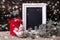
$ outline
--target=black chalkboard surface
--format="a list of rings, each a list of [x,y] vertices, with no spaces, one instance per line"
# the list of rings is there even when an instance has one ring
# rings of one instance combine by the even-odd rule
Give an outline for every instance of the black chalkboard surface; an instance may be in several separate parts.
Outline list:
[[[33,31],[34,29],[34,28],[36,25],[38,29],[39,27],[39,25],[42,24],[42,7],[27,7],[26,12],[26,29],[31,28],[32,28]]]

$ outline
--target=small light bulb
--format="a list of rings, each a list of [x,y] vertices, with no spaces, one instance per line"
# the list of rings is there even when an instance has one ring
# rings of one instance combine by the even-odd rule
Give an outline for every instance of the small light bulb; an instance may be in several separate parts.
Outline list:
[[[55,14],[56,14],[56,12],[52,13]]]
[[[51,5],[48,6],[51,7]]]
[[[12,8],[10,7],[7,9],[10,10]]]
[[[52,8],[55,8],[55,6],[52,6]]]
[[[2,29],[3,28],[6,26],[2,25]]]
[[[18,8],[18,6],[15,6],[15,8]]]
[[[60,2],[58,1],[57,1],[58,5]]]
[[[11,8],[14,10],[15,7]]]
[[[59,11],[59,9],[56,10]]]
[[[7,27],[4,29],[9,29]]]
[[[51,4],[53,5],[55,3],[52,2]]]
[[[57,18],[54,19],[57,20]]]
[[[48,15],[51,16],[51,14]]]
[[[1,0],[4,2],[5,2],[5,0]]]
[[[16,3],[12,1],[12,4],[14,4]]]
[[[21,7],[20,10],[21,12]]]
[[[57,6],[57,3],[54,5]]]
[[[5,8],[4,4],[3,6],[2,4],[2,8]]]
[[[48,1],[47,4],[50,4],[50,1]]]

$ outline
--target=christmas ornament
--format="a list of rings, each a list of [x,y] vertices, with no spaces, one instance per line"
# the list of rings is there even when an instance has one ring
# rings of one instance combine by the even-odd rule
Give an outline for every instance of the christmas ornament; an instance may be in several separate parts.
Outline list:
[[[21,23],[21,18],[13,18],[8,21],[8,22],[10,26],[9,25],[10,29],[10,35],[15,36],[17,35],[13,32],[14,28],[20,29],[19,28],[19,27]],[[16,21],[15,22],[15,20],[16,20]]]
[[[22,25],[21,23],[20,25],[19,30],[14,29],[14,33],[19,37],[23,38],[26,37],[26,34]]]

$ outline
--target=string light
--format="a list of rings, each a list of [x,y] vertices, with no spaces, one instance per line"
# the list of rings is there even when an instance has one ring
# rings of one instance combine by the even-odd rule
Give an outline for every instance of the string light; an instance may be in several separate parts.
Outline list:
[[[8,30],[8,27],[5,27],[6,30]]]
[[[56,12],[53,12],[53,14],[56,14]]]
[[[58,1],[57,1],[58,5],[60,2]]]
[[[11,12],[11,9],[12,9],[12,11],[14,11],[15,10],[15,7],[17,9],[19,8],[19,11],[21,11],[22,9],[21,7],[23,6],[20,4],[20,2],[18,2],[17,4],[13,1],[10,2],[9,0],[8,3],[6,2],[6,0],[3,0],[1,2],[0,8],[2,8],[2,11],[5,11],[2,14],[5,14],[6,13],[6,10],[8,10],[11,13],[8,15],[7,14],[5,15],[5,18],[7,15],[8,17],[13,17],[11,15],[13,15],[13,12]],[[60,11],[59,10],[60,10],[58,7],[59,5],[58,4],[60,3],[59,1],[56,1],[56,2],[47,1],[47,3],[48,5],[47,6],[49,6],[49,9],[47,11],[49,11],[48,14],[50,16],[48,18],[49,20],[52,18],[49,18],[50,17],[52,16],[53,17],[54,14],[56,16],[58,12],[57,11],[59,11],[60,14]],[[28,3],[29,2],[29,3],[35,2],[35,1],[26,1]],[[54,17],[53,19],[57,20],[57,18]],[[4,19],[4,17],[1,17],[1,19]],[[39,1],[36,1],[37,3],[39,3]],[[16,5],[12,7],[12,5]],[[6,4],[9,4],[6,6]],[[22,0],[20,0],[21,2]],[[6,4],[4,2],[6,2]],[[18,7],[17,5],[19,5]],[[9,7],[7,8],[7,7]],[[5,9],[7,9],[5,10]],[[51,11],[51,10],[53,10]],[[52,12],[52,11],[54,11]],[[12,2],[12,3],[11,3]],[[58,9],[57,8],[58,8]],[[50,10],[49,10],[50,9]],[[51,13],[50,13],[51,12]],[[19,13],[18,13],[19,14]],[[15,15],[15,14],[14,14]],[[29,14],[28,14],[29,15]],[[59,16],[58,16],[59,17]]]
[[[3,28],[6,26],[2,25],[2,29]]]
[[[57,20],[57,18],[54,19]]]
[[[11,17],[10,13],[9,15],[8,13],[8,17]]]
[[[2,8],[5,8],[4,4],[3,6],[2,4]]]
[[[51,14],[48,15],[51,16]]]
[[[51,7],[51,5],[48,6]]]
[[[52,6],[53,10],[55,7],[56,6]]]
[[[15,6],[15,8],[18,8],[18,6]]]
[[[6,18],[6,15],[5,16]]]
[[[51,2],[52,5],[55,3]]]
[[[11,14],[12,14],[11,10],[10,13]]]
[[[20,7],[20,12],[22,10]]]
[[[1,0],[4,2],[5,2],[5,0]]]
[[[4,4],[4,2],[1,2],[1,4]]]
[[[50,4],[50,1],[48,1],[47,4]]]
[[[59,9],[56,10],[59,11]]]
[[[57,6],[57,3],[54,5]]]
[[[15,7],[11,8],[14,10]]]
[[[8,3],[7,6],[9,11],[11,8],[11,7]]]
[[[12,4],[14,4],[16,3],[12,1]]]

